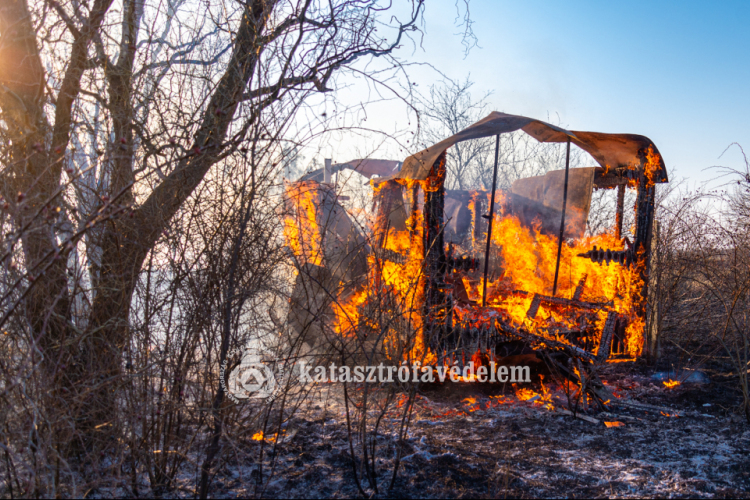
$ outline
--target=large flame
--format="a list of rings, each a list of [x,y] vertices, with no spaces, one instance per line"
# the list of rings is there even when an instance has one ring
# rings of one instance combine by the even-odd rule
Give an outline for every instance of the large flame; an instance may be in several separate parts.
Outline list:
[[[434,181],[398,180],[399,187],[409,208],[405,230],[397,230],[375,216],[371,220],[371,251],[368,255],[368,278],[366,284],[342,294],[333,302],[334,329],[343,336],[353,336],[364,323],[374,330],[381,329],[383,319],[363,317],[363,311],[368,308],[382,312],[385,304],[388,315],[399,318],[399,324],[383,337],[386,350],[396,356],[428,364],[437,363],[437,358],[427,347],[423,336],[424,294],[426,279],[424,274],[425,244],[423,202],[424,193],[435,190]],[[517,217],[503,212],[503,193],[498,193],[495,202],[498,209],[494,215],[491,246],[495,261],[495,273],[487,284],[487,308],[455,304],[452,312],[456,320],[479,326],[499,319],[543,336],[550,336],[548,325],[555,324],[575,330],[573,308],[541,305],[534,319],[526,316],[535,294],[552,296],[558,248],[558,237],[542,233],[539,227],[527,228]],[[602,264],[577,256],[595,247],[624,251],[624,241],[616,239],[613,230],[564,242],[561,251],[556,297],[572,299],[580,282],[584,286],[576,298],[581,301],[607,304],[599,312],[587,314],[595,319],[597,331],[602,332],[609,310],[627,319],[625,343],[628,355],[637,356],[642,352],[644,320],[637,313],[642,307],[642,256],[636,256],[636,265]],[[320,207],[323,199],[317,182],[299,182],[287,185],[286,195],[291,204],[285,219],[284,234],[294,255],[303,262],[326,266],[321,232]],[[480,304],[484,293],[482,281],[476,273],[454,274],[454,281],[462,280],[470,300]],[[473,227],[469,245],[474,257],[483,258],[485,234]],[[489,205],[489,193],[477,191],[472,194],[468,207],[476,224],[480,221],[478,200]],[[649,183],[653,181],[660,157],[650,149],[646,154],[644,168]],[[374,186],[376,198],[385,182]],[[554,337],[558,341],[569,343],[565,338]]]
[[[522,225],[516,216],[495,214],[492,238],[493,247],[497,248],[503,263],[504,272],[493,281],[488,281],[487,304],[502,309],[516,325],[534,330],[535,324],[526,315],[535,294],[552,295],[558,246],[558,239]],[[612,310],[629,317],[629,324],[626,332],[628,353],[635,356],[640,354],[643,344],[642,331],[643,323],[634,312],[643,284],[637,269],[617,264],[603,265],[577,256],[595,246],[615,250],[624,250],[624,243],[616,239],[611,231],[602,234],[582,238],[562,245],[557,293],[557,297],[572,298],[579,281],[586,275],[581,300],[595,302],[612,302]],[[483,290],[483,281],[472,282],[464,277],[464,284],[471,299],[481,301]],[[564,320],[556,310],[545,308],[543,304],[537,317],[551,318],[559,322]],[[599,320],[602,327],[606,317],[606,312],[599,312]],[[524,295],[510,293],[516,290],[530,292]]]
[[[319,183],[315,182],[297,182],[288,184],[285,189],[286,199],[292,201],[287,206],[284,216],[284,235],[287,242],[295,256],[301,263],[309,263],[322,266],[324,261],[322,246],[322,234],[317,207],[321,206],[321,197]]]
[[[399,314],[406,320],[402,327],[416,334],[406,337],[413,337],[413,345],[401,346],[393,334],[385,342],[394,346],[392,350],[405,351],[405,357],[412,361],[418,361],[424,364],[433,364],[437,359],[425,345],[422,326],[422,312],[424,281],[423,267],[424,249],[424,222],[422,210],[412,210],[406,221],[406,230],[399,231],[389,227],[383,241],[383,249],[403,258],[399,260],[384,258],[376,252],[369,256],[369,263],[372,275],[371,283],[375,285],[371,290],[382,303],[384,297],[396,298],[398,311],[391,311]],[[418,193],[420,189],[424,192],[429,187],[425,181],[404,180],[403,184],[409,207],[415,207],[419,205]],[[399,344],[397,349],[394,344]]]

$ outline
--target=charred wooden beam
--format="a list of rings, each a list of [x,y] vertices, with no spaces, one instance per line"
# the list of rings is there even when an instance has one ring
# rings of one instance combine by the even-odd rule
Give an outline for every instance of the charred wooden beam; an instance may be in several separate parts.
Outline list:
[[[626,335],[627,321],[623,318],[616,322],[613,337],[611,342],[610,351],[611,355],[619,356],[627,354],[627,333]]]
[[[636,205],[636,224],[632,251],[635,259],[637,259],[644,285],[641,291],[642,303],[642,310],[638,312],[645,318],[645,306],[648,294],[649,276],[648,270],[650,264],[651,242],[653,231],[653,225],[655,205],[655,185],[653,181],[648,179],[643,166],[645,163],[645,159],[641,160],[642,167],[638,187],[638,191]]]
[[[640,300],[636,300],[636,314],[643,319],[644,329],[646,324],[647,307],[649,288],[649,276],[655,206],[655,187],[654,180],[649,178],[646,171],[646,154],[642,151],[641,160],[641,165],[636,204],[636,219],[634,239],[632,250],[634,260],[644,283],[640,291]]]
[[[601,363],[606,361],[609,358],[611,350],[611,345],[618,317],[617,313],[610,311],[607,316],[600,340],[600,344],[597,353],[597,362]]]
[[[659,243],[659,221],[655,220],[653,224],[653,235],[651,243],[651,251],[649,267],[649,285],[647,305],[646,324],[646,351],[650,362],[655,362],[660,355],[659,320],[659,306],[658,301],[659,275],[656,271],[656,265],[658,261]]]
[[[613,301],[605,302],[593,302],[570,299],[566,299],[561,297],[541,296],[542,303],[550,305],[555,305],[559,306],[593,310],[598,310],[610,307],[613,305]]]
[[[530,306],[527,312],[527,317],[533,319],[535,318],[539,308],[541,306],[541,302],[542,296],[537,294],[535,294]]]
[[[517,329],[506,323],[498,321],[497,323],[499,331],[509,336],[518,338],[527,342],[532,346],[536,346],[540,347],[545,346],[554,350],[560,350],[565,352],[574,357],[585,359],[589,361],[595,361],[597,356],[581,348],[555,340],[544,337],[543,336]]]
[[[431,174],[428,178],[429,188],[425,190],[424,215],[424,261],[425,287],[423,313],[423,322],[426,336],[430,345],[437,351],[440,347],[440,339],[444,339],[451,326],[453,305],[450,294],[446,292],[447,287],[446,276],[447,270],[444,237],[444,212],[445,190],[444,184],[446,172],[445,167],[445,151],[435,162]]]
[[[381,248],[377,253],[378,257],[383,260],[400,264],[404,264],[408,261],[408,256],[386,248]]]
[[[612,306],[612,302],[601,303],[595,302],[589,302],[572,299],[567,299],[560,297],[544,296],[546,295],[535,294],[534,298],[528,311],[527,312],[527,316],[532,319],[535,317],[541,304],[553,305],[555,306],[568,307],[591,310],[598,310],[607,308]]]

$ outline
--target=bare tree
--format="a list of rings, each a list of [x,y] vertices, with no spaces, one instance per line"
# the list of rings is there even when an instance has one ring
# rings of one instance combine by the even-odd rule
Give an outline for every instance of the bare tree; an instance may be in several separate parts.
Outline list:
[[[43,393],[37,401],[49,398],[39,409],[67,408],[52,431],[64,448],[76,442],[88,450],[93,443],[104,446],[99,429],[118,427],[118,393],[133,332],[130,322],[133,299],[147,259],[158,261],[157,244],[170,239],[170,223],[191,198],[199,205],[217,193],[195,191],[218,168],[230,173],[250,151],[257,152],[249,176],[258,179],[258,165],[278,166],[279,159],[263,145],[280,141],[299,107],[311,94],[329,91],[338,75],[363,58],[388,57],[420,23],[423,0],[411,2],[404,21],[385,12],[377,1],[255,0],[246,3],[126,0],[120,4],[105,0],[59,2],[55,0],[11,0],[0,5],[0,152],[2,156],[3,256],[4,282],[0,323],[33,353],[25,366],[41,368],[54,390]],[[235,207],[247,221],[258,205],[249,194]],[[235,306],[230,283],[225,314]],[[247,237],[239,233],[233,256]]]
[[[474,84],[468,76],[463,82],[448,79],[430,87],[429,95],[419,98],[419,112],[423,120],[419,140],[424,146],[436,143],[463,130],[487,115],[491,111],[489,100],[491,93],[487,93],[476,99],[472,97],[471,89]],[[516,179],[546,174],[548,171],[565,167],[565,145],[538,143],[522,131],[501,135],[497,186],[501,189],[508,189]],[[447,151],[446,162],[447,174],[446,187],[459,190],[491,188],[494,157],[494,138],[461,141]],[[581,166],[590,156],[575,146],[571,149],[571,168]]]
[[[430,86],[429,95],[421,99],[420,110],[424,121],[422,127],[420,141],[426,145],[433,144],[459,132],[484,117],[489,111],[488,99],[491,93],[484,94],[479,100],[472,100],[470,89],[474,84],[468,76],[463,82],[445,79],[442,83]],[[457,189],[468,189],[475,186],[477,173],[483,171],[486,165],[491,159],[493,141],[487,139],[461,142],[450,149],[447,153],[448,186]]]

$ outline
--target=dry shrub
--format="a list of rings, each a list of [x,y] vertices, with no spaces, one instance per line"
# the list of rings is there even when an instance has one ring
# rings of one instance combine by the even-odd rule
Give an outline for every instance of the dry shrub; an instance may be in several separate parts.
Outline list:
[[[376,57],[383,67],[355,69],[359,77],[375,73],[372,83],[388,79],[401,65],[392,52],[420,30],[424,1],[415,0],[400,14],[385,12],[379,2],[253,0],[249,2],[153,0],[31,2],[0,2],[0,226],[0,412],[1,496],[135,495],[147,485],[156,493],[183,486],[206,496],[213,477],[226,462],[226,450],[248,450],[245,436],[254,429],[280,424],[292,407],[283,398],[239,408],[227,401],[219,382],[220,366],[235,363],[231,350],[274,337],[282,351],[273,354],[286,362],[294,359],[293,342],[288,342],[267,311],[287,307],[288,273],[275,204],[286,154],[333,127],[316,110],[338,78],[361,60]],[[392,28],[385,37],[373,27],[386,24]]]
[[[656,270],[656,302],[662,342],[668,343],[679,351],[686,364],[698,367],[720,358],[730,362],[743,398],[740,410],[750,422],[750,394],[748,390],[748,364],[750,352],[750,226],[747,219],[750,212],[750,169],[745,172],[729,172],[735,179],[722,190],[708,192],[704,190],[688,191],[683,187],[674,191],[661,203],[657,213],[660,224],[660,234]]]

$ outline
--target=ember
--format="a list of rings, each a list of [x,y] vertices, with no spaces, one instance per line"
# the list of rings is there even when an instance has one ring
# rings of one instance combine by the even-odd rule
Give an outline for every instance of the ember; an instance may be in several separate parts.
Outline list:
[[[605,421],[604,423],[606,427],[620,427],[626,425],[622,422],[616,421],[611,422],[609,421]]]
[[[552,396],[548,388],[542,382],[541,386],[542,394],[538,393],[531,389],[527,388],[517,388],[514,383],[515,396],[516,395],[517,400],[532,403],[541,406],[549,410],[554,410],[554,406],[552,403]]]
[[[536,401],[541,396],[534,391],[530,389],[526,388],[523,388],[516,390],[516,397],[521,401]]]

